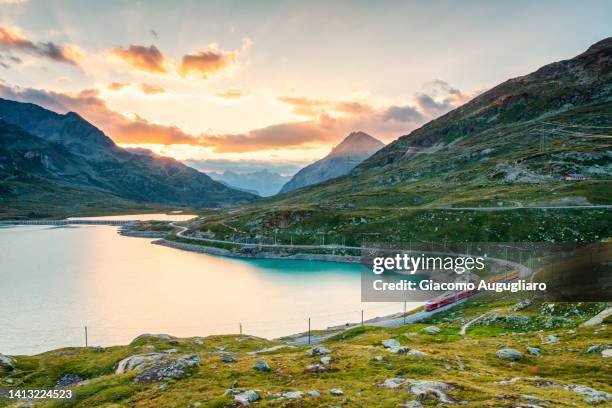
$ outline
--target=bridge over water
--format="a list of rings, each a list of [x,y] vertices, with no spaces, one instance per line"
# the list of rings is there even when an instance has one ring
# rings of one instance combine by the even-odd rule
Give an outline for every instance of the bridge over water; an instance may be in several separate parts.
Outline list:
[[[44,220],[8,220],[0,221],[0,225],[99,225],[122,226],[137,224],[142,221],[136,220],[98,220],[76,219],[48,220]]]

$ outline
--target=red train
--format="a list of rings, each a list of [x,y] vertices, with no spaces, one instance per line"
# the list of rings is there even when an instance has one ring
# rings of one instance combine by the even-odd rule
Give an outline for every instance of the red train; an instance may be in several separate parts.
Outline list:
[[[431,301],[426,303],[425,307],[425,311],[431,311],[456,302],[474,295],[480,291],[475,289],[473,290],[468,290],[457,293],[443,295]],[[487,282],[492,283],[502,281],[511,281],[519,277],[518,271],[513,271],[513,272],[489,279]]]

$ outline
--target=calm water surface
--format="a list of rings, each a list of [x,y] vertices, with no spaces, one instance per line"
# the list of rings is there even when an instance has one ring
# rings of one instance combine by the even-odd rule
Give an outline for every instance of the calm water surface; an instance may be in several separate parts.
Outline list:
[[[311,315],[313,330],[331,325],[359,321],[362,307],[366,319],[403,310],[399,303],[377,303],[361,304],[360,299],[360,265],[320,262],[272,260],[240,260],[189,252],[150,244],[151,239],[118,236],[116,227],[106,226],[50,227],[40,226],[0,227],[0,354],[31,354],[67,346],[80,346],[84,344],[84,325],[88,326],[89,344],[106,346],[126,343],[143,332],[159,332],[182,336],[237,333],[241,322],[245,333],[271,338],[303,331],[307,329],[307,318]]]

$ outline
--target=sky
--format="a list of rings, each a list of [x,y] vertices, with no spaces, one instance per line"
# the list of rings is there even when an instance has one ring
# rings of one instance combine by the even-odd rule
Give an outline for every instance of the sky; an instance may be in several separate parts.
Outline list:
[[[612,35],[612,1],[427,1],[161,1],[84,1],[0,0],[0,97],[38,104],[61,113],[75,111],[98,127],[123,147],[145,147],[159,154],[200,162],[200,168],[248,169],[266,167],[286,174],[322,157],[352,131],[364,131],[388,143],[509,78],[526,74],[547,63],[576,56],[595,42]]]

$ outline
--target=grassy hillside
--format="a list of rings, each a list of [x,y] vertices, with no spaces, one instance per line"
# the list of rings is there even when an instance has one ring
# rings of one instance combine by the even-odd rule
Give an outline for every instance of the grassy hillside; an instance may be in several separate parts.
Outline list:
[[[256,355],[248,353],[284,343],[245,336],[233,335],[180,339],[143,338],[127,346],[60,349],[34,356],[16,356],[11,369],[0,369],[0,383],[10,387],[51,387],[58,383],[79,382],[69,386],[77,392],[75,400],[44,406],[83,407],[97,406],[128,407],[207,407],[240,406],[234,396],[241,391],[255,391],[258,399],[254,406],[314,407],[319,406],[371,406],[392,407],[418,400],[425,406],[433,406],[445,399],[470,406],[512,407],[517,406],[588,406],[587,401],[605,403],[606,398],[612,398],[612,373],[609,360],[602,356],[602,350],[610,347],[610,321],[591,327],[579,327],[582,323],[610,304],[528,304],[511,298],[493,299],[479,297],[424,322],[396,328],[356,327],[333,337],[322,344],[331,354],[308,356],[309,347],[286,347]],[[146,368],[115,375],[118,362],[130,355],[160,352],[164,359],[151,369]],[[178,371],[163,371],[162,379],[150,380],[152,375],[182,359],[197,360],[200,362]],[[382,340],[394,339],[414,352],[396,355],[382,345]],[[519,351],[523,357],[516,361],[508,361],[497,356],[498,351],[509,348]],[[417,385],[424,380],[444,383],[439,394],[435,387],[419,394]],[[468,328],[465,335],[459,335],[460,327],[467,322],[486,313],[485,317]],[[400,378],[397,389],[381,386],[385,380]],[[254,367],[257,361],[264,361],[271,370],[258,371]],[[433,324],[440,330],[432,335],[423,329]],[[342,395],[332,395],[331,389],[342,390]],[[331,357],[331,362],[320,362],[324,356]]]

